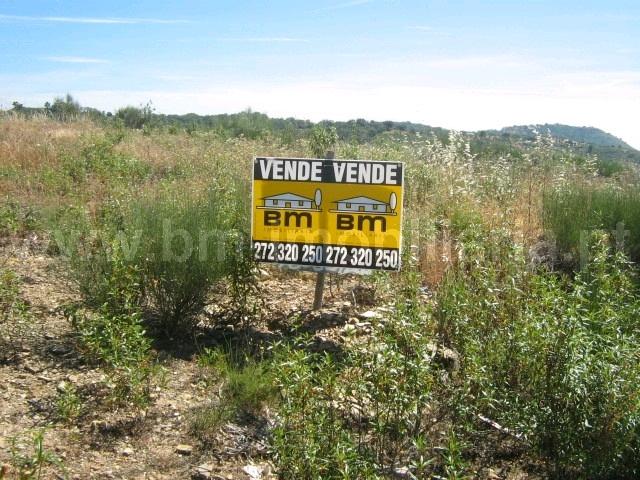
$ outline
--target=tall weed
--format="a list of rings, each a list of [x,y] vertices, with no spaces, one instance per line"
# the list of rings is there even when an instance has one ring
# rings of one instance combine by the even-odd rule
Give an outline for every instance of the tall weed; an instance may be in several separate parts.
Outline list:
[[[455,385],[452,406],[461,419],[473,424],[480,414],[495,420],[528,441],[548,460],[555,474],[597,478],[613,475],[632,477],[638,473],[638,460],[640,409],[637,402],[640,390],[635,380],[640,374],[639,326],[637,320],[640,306],[634,271],[620,252],[613,254],[606,236],[597,233],[591,240],[592,263],[573,281],[541,273],[529,273],[523,268],[521,257],[510,255],[514,250],[505,238],[501,245],[489,233],[466,240],[467,254],[455,271],[451,272],[438,294],[436,312],[442,339],[462,354],[460,382]],[[485,255],[496,247],[503,252],[499,257]],[[484,252],[479,257],[473,251]]]
[[[402,301],[398,303],[396,312],[375,325],[371,337],[347,350],[344,359],[339,363],[329,355],[310,354],[303,349],[285,349],[276,363],[276,377],[281,393],[279,412],[283,422],[274,430],[273,443],[280,475],[284,478],[383,478],[402,465],[425,466],[424,451],[417,450],[414,446],[428,428],[426,420],[435,381],[431,363],[434,353],[424,313],[417,303],[416,285],[408,277]]]
[[[575,266],[587,259],[581,258],[589,230],[604,229],[615,233],[617,246],[625,251],[633,261],[640,261],[640,189],[636,186],[619,187],[612,185],[597,187],[582,183],[574,183],[562,189],[558,189],[548,192],[543,199],[543,219],[545,228],[549,231],[555,241],[560,252],[564,254],[569,264]]]
[[[145,295],[150,307],[158,312],[163,327],[173,334],[187,331],[195,324],[196,316],[204,305],[211,287],[216,283],[229,278],[247,279],[252,266],[248,254],[249,245],[247,237],[248,227],[247,202],[233,186],[227,190],[221,187],[211,187],[203,197],[176,192],[167,192],[156,198],[143,199],[135,204],[132,209],[129,230],[139,233],[140,242],[131,262],[140,267],[145,287]]]
[[[33,316],[31,308],[28,302],[24,300],[21,294],[21,287],[22,283],[20,277],[12,270],[0,264],[0,364],[14,360],[21,348],[33,327]]]

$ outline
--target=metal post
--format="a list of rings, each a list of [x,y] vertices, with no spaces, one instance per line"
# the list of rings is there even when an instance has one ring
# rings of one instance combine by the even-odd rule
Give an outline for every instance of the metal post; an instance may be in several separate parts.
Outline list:
[[[323,294],[326,272],[319,272],[317,275],[314,298],[313,310],[319,310],[322,308],[323,298]],[[325,154],[325,158],[331,160],[335,158],[335,151],[327,151]]]
[[[325,272],[319,272],[317,275],[315,290],[313,309],[315,310],[319,310],[322,308],[323,298],[323,292],[326,274]]]

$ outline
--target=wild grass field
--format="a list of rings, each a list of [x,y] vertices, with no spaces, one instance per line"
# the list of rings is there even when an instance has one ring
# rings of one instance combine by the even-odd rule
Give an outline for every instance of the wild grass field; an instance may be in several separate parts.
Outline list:
[[[318,126],[306,133],[171,127],[129,128],[122,122],[74,118],[60,120],[4,112],[0,120],[0,479],[73,478],[174,479],[180,478],[397,479],[535,478],[630,479],[640,476],[640,299],[636,263],[640,258],[640,193],[638,164],[600,160],[544,133],[505,144],[457,131],[438,136],[404,131],[384,132],[367,141],[338,137],[330,127]],[[323,311],[311,311],[314,276],[255,264],[250,251],[250,175],[253,156],[311,157],[333,148],[337,158],[406,161],[402,271],[361,277],[330,277]]]

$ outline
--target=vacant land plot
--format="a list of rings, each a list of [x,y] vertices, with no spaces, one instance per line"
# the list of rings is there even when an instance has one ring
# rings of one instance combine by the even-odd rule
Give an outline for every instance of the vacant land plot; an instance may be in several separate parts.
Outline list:
[[[156,128],[134,131],[116,124],[3,116],[0,120],[0,445],[1,478],[121,478],[125,479],[224,478],[346,479],[351,478],[636,478],[640,473],[640,303],[636,263],[640,254],[638,165],[617,162],[615,172],[545,136],[509,142],[453,132],[445,139],[398,132],[385,133],[368,143],[337,140],[329,129],[315,129],[310,137],[286,136]],[[329,278],[323,311],[311,311],[315,276],[270,268],[254,263],[249,243],[251,159],[256,155],[306,157],[334,147],[337,157],[406,161],[402,272]]]

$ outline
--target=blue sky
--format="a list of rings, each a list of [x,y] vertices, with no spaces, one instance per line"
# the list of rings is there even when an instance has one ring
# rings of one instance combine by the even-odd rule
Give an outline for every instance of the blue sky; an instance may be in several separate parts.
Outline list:
[[[0,107],[9,108],[14,100],[34,107],[69,92],[83,104],[105,110],[152,101],[159,113],[233,113],[248,107],[275,116],[343,120],[352,118],[407,120],[462,130],[497,128],[508,125],[555,122],[600,127],[640,149],[640,1],[494,1],[334,0],[320,2],[266,1],[61,1],[0,0]]]

